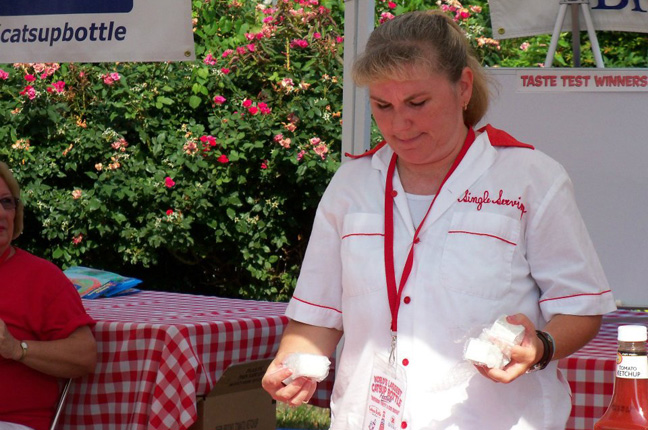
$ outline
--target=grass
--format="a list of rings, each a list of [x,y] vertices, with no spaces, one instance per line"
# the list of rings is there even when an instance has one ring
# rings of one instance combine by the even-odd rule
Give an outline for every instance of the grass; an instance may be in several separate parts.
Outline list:
[[[277,428],[300,429],[325,430],[329,428],[330,424],[330,410],[327,408],[321,408],[309,405],[304,405],[294,408],[288,406],[277,401]]]

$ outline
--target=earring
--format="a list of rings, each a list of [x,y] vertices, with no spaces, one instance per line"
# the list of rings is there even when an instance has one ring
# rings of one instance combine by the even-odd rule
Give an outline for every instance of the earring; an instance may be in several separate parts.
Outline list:
[[[469,102],[465,102],[463,106],[463,110],[466,111],[468,106]]]

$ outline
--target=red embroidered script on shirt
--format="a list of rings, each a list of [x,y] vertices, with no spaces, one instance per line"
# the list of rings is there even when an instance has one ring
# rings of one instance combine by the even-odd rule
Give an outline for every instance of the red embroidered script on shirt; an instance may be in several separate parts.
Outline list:
[[[527,212],[520,196],[515,200],[507,199],[503,197],[503,190],[500,189],[496,199],[491,199],[489,191],[485,190],[481,196],[474,195],[468,190],[466,190],[463,196],[458,199],[458,202],[463,203],[472,203],[477,205],[477,210],[480,211],[484,204],[492,204],[513,207],[521,211],[520,219]]]

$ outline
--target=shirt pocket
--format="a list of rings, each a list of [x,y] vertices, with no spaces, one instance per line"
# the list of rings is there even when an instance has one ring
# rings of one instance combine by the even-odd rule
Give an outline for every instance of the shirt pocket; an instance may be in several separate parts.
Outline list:
[[[355,213],[344,216],[341,241],[341,249],[343,296],[354,296],[371,292],[386,288],[384,265],[384,219],[382,215],[366,213]]]
[[[501,299],[511,290],[512,266],[514,252],[517,245],[521,228],[519,221],[511,218],[496,214],[484,212],[474,213],[454,213],[447,235],[441,262],[441,278],[443,286],[448,290],[470,296],[493,300]]]

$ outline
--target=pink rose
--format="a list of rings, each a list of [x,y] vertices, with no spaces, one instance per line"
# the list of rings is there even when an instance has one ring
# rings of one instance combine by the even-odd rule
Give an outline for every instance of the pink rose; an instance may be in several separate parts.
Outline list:
[[[293,39],[290,43],[290,47],[295,48],[295,47],[304,48],[308,47],[308,45],[309,45],[307,41],[303,39]]]
[[[32,100],[37,96],[36,91],[33,86],[29,85],[28,85],[18,94],[23,95],[27,95],[30,100]]]
[[[210,52],[203,60],[203,63],[209,65],[215,65],[217,61],[216,60],[212,55]]]
[[[64,91],[65,83],[64,81],[60,81],[60,80],[52,84],[52,85],[54,88],[58,93],[62,93]]]

